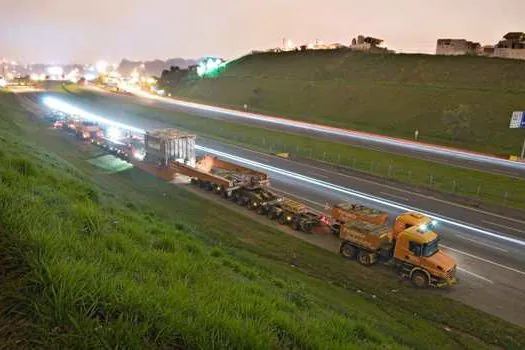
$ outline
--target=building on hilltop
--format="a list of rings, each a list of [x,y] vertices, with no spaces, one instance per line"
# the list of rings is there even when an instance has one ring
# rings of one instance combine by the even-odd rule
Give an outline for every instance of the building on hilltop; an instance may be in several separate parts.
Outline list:
[[[517,59],[525,60],[525,33],[521,32],[509,32],[495,46],[489,45],[481,47],[479,43],[469,41],[465,39],[437,39],[436,54],[439,55],[477,55],[491,57],[495,57]]]
[[[508,32],[503,38],[504,40],[499,41],[496,45],[494,49],[494,56],[497,57],[517,59],[525,60],[525,33],[521,32]]]
[[[380,46],[385,40],[368,36],[359,35],[357,38],[353,38],[350,46],[349,46],[352,50],[368,52],[377,53],[393,53],[393,51],[389,50],[385,47]]]
[[[468,41],[465,39],[437,39],[436,55],[476,55],[481,53],[481,45],[476,42]]]

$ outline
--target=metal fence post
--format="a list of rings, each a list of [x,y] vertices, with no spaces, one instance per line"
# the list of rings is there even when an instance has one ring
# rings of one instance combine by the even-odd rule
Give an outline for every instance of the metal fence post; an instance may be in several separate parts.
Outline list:
[[[480,197],[481,189],[481,185],[478,185],[477,190],[477,197],[479,198]]]
[[[453,181],[453,188],[452,192],[455,193],[456,192],[456,188],[457,184],[455,178]]]
[[[430,187],[432,187],[433,183],[433,176],[431,175],[429,175],[429,179]]]

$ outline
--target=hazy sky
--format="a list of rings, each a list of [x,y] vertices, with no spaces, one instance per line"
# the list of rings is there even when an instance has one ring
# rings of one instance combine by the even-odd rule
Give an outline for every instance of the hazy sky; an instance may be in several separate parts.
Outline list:
[[[466,38],[486,44],[495,44],[507,31],[525,31],[525,0],[292,0],[202,0],[198,1],[156,0],[0,0],[0,56],[26,62],[63,63],[77,62],[86,63],[102,58],[115,63],[124,57],[131,59],[146,59],[175,57],[196,58],[210,54],[231,58],[252,50],[279,46],[284,36],[298,44],[316,41],[348,43],[359,33],[384,38],[386,46],[405,52],[433,52],[437,37]]]

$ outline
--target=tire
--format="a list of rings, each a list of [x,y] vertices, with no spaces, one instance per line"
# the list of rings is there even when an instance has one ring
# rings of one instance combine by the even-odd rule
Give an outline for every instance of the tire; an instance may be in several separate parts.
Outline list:
[[[297,231],[300,231],[301,229],[301,225],[299,221],[296,220],[292,222],[292,228]]]
[[[419,288],[427,288],[429,285],[429,281],[428,277],[424,272],[420,271],[416,271],[412,273],[411,277],[411,281],[413,285]]]
[[[288,224],[286,219],[287,215],[284,213],[282,213],[280,217],[278,219],[279,224],[284,225]]]
[[[264,207],[263,206],[259,206],[256,211],[257,213],[257,214],[261,215],[265,215],[266,213],[266,211]]]
[[[357,259],[362,265],[367,266],[372,265],[372,262],[371,253],[367,252],[363,250],[360,250],[357,256]]]
[[[310,223],[308,222],[304,222],[302,223],[301,224],[301,228],[303,232],[307,233],[311,233],[313,227],[311,226],[314,226]]]
[[[268,219],[273,220],[277,219],[276,218],[276,215],[274,211],[271,208],[267,213],[267,215]]]
[[[359,250],[354,246],[349,243],[342,243],[341,247],[340,248],[340,252],[343,257],[347,259],[355,259]]]

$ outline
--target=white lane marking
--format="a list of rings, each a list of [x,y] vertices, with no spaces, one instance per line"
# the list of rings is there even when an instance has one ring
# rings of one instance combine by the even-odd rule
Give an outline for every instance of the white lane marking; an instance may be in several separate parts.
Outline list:
[[[525,231],[523,230],[522,230],[497,223],[485,220],[483,220],[481,221],[490,225],[496,226],[502,228],[514,231],[522,233],[525,233]]]
[[[483,280],[491,284],[493,284],[495,283],[491,280],[482,276],[467,270],[459,267],[457,267],[457,270],[465,273],[475,277],[479,279]]]
[[[313,172],[311,172],[311,174],[321,178],[323,178],[327,179],[328,177],[328,176],[321,174]]]
[[[455,235],[455,236],[461,239],[469,241],[494,249],[502,251],[506,253],[509,251],[502,248],[482,242],[478,241],[474,239],[468,238],[458,234]]]
[[[463,255],[468,256],[498,267],[509,270],[510,271],[515,272],[519,274],[525,275],[525,272],[512,267],[506,266],[490,260],[482,258],[472,254],[441,244],[441,247],[448,249]]]
[[[409,198],[401,196],[395,195],[387,192],[383,192],[381,191],[378,193],[385,195],[398,199],[404,200],[405,201],[409,201]]]

